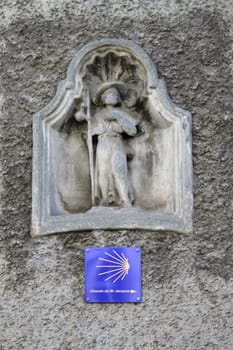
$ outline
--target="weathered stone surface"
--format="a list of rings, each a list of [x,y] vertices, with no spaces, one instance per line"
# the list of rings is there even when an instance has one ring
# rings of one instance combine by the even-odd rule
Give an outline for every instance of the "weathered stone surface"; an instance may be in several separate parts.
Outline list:
[[[130,349],[206,349],[231,350],[233,341],[232,330],[233,315],[232,308],[233,279],[232,216],[233,203],[232,172],[233,120],[232,87],[232,47],[233,21],[231,2],[206,0],[198,1],[125,1],[123,7],[119,1],[110,1],[109,6],[103,1],[31,1],[28,5],[20,0],[13,1],[3,0],[1,4],[1,63],[1,135],[3,180],[2,197],[1,244],[0,345],[2,349],[120,349],[124,347]],[[139,231],[95,232],[55,236],[32,239],[29,234],[31,206],[31,132],[32,114],[43,107],[54,96],[58,81],[65,78],[64,73],[77,49],[87,42],[104,37],[127,38],[139,43],[151,57],[168,86],[173,101],[193,113],[194,194],[194,232],[192,236]],[[83,246],[135,245],[142,246],[143,260],[143,303],[139,305],[83,305]]]
[[[133,229],[170,230],[182,233],[192,233],[192,210],[193,206],[192,185],[192,163],[191,116],[189,112],[174,105],[169,98],[164,81],[158,79],[156,69],[146,52],[130,40],[104,39],[89,43],[76,54],[69,66],[66,79],[59,83],[56,95],[49,104],[33,116],[33,160],[32,183],[32,236],[54,233],[95,229]]]

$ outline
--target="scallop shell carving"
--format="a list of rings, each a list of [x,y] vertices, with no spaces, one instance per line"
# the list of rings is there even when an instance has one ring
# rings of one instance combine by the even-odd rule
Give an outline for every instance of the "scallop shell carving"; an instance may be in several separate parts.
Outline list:
[[[89,90],[93,102],[95,103],[95,94],[103,84],[114,82],[118,82],[120,84],[125,85],[125,93],[120,91],[122,100],[128,108],[134,106],[137,102],[144,94],[145,83],[146,77],[142,67],[138,63],[135,58],[128,54],[117,52],[109,51],[104,54],[99,53],[94,56],[91,61],[87,62],[83,68],[82,79],[82,84]]]

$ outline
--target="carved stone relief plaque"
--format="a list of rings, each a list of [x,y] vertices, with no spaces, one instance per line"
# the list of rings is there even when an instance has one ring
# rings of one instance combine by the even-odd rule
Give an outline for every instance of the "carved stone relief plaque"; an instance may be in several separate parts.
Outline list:
[[[62,232],[97,229],[135,229],[168,230],[186,233],[192,231],[192,165],[191,142],[191,117],[190,113],[174,105],[168,97],[165,85],[158,77],[154,65],[144,50],[132,42],[124,40],[104,39],[87,45],[79,51],[69,66],[66,80],[60,83],[55,97],[48,105],[34,116],[33,125],[33,179],[32,232],[33,236]]]

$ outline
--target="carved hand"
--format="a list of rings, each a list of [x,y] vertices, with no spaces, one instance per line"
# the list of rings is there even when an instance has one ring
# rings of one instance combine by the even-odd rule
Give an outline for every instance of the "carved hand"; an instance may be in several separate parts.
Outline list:
[[[76,112],[74,116],[75,118],[78,122],[82,121],[87,120],[87,116],[84,112],[80,111]]]

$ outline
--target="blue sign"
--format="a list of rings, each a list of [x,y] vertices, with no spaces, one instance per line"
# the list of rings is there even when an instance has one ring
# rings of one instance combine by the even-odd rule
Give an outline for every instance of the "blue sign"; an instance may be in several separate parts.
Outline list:
[[[96,302],[142,302],[141,279],[141,249],[137,247],[107,247],[99,248],[93,247],[85,249],[85,302],[89,303]]]

